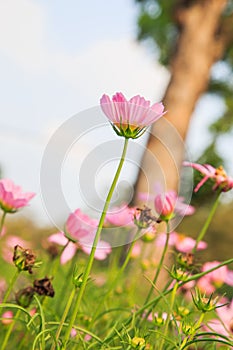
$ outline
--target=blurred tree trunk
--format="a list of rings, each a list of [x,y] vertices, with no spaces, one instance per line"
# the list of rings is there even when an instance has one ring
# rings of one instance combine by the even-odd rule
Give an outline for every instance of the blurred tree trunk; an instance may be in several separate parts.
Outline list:
[[[177,6],[174,15],[177,22],[180,28],[180,33],[175,54],[171,61],[171,79],[163,100],[167,113],[164,118],[169,122],[161,120],[154,125],[147,146],[147,150],[144,155],[136,184],[136,195],[140,192],[153,192],[153,184],[157,181],[165,182],[165,188],[170,189],[177,189],[179,180],[179,172],[183,157],[184,148],[183,143],[186,136],[191,116],[197,101],[203,92],[207,89],[212,65],[222,57],[226,44],[225,34],[221,24],[221,16],[228,0],[182,0],[177,2]]]

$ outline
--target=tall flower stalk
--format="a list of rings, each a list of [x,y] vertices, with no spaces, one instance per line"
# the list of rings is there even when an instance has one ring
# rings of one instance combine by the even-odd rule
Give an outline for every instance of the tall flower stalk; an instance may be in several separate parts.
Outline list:
[[[69,339],[71,331],[75,321],[86,287],[93,263],[97,244],[98,244],[108,208],[122,168],[125,159],[129,138],[135,139],[141,136],[149,126],[161,117],[164,113],[164,107],[162,103],[156,103],[150,106],[150,101],[147,101],[142,97],[138,95],[133,97],[128,101],[122,93],[116,93],[111,100],[107,95],[103,95],[100,101],[102,110],[109,120],[114,130],[118,136],[124,137],[124,145],[121,158],[115,175],[107,196],[99,222],[86,268],[82,277],[82,282],[74,307],[69,324],[66,330],[63,343],[62,348],[66,350],[66,345]],[[56,340],[58,340],[59,334],[57,334]]]
[[[92,249],[89,257],[87,265],[82,278],[83,279],[75,304],[70,320],[69,325],[66,330],[63,346],[63,349],[65,349],[70,336],[70,333],[75,321],[77,314],[79,310],[83,295],[85,291],[87,283],[91,270],[93,263],[97,244],[100,238],[101,233],[103,226],[106,214],[109,207],[112,196],[122,169],[126,154],[129,139],[125,138],[125,140],[121,158],[115,175],[107,196],[101,216],[99,222],[95,237],[93,243]]]
[[[4,211],[2,215],[1,221],[0,224],[0,236],[1,236],[3,229],[6,216],[7,212]]]
[[[7,302],[9,296],[11,292],[18,277],[20,272],[21,272],[21,271],[17,269],[15,272],[15,273],[12,278],[9,284],[6,292],[3,299],[3,303]]]

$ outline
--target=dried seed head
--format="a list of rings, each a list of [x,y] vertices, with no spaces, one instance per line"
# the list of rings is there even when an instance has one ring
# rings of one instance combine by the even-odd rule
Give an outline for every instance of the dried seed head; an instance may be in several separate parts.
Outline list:
[[[55,293],[55,292],[52,285],[51,280],[46,276],[45,278],[41,279],[40,280],[36,279],[33,284],[34,288],[34,291],[40,295],[43,295],[53,297]]]

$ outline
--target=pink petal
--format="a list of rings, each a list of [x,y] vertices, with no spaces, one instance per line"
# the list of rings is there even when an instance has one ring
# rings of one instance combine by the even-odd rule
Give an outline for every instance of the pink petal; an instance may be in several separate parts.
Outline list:
[[[52,234],[52,235],[48,237],[48,241],[54,243],[55,243],[59,245],[64,246],[67,244],[68,240],[65,236],[63,232],[57,232],[59,233]]]
[[[104,241],[99,241],[96,248],[95,255],[95,259],[100,260],[104,260],[111,251],[111,247],[110,244]],[[89,255],[91,252],[92,248],[92,244],[90,245],[84,245],[82,246],[82,250],[87,254]]]
[[[61,256],[61,259],[60,260],[62,265],[66,263],[70,260],[72,259],[75,254],[77,250],[77,246],[74,243],[70,242],[64,250]]]

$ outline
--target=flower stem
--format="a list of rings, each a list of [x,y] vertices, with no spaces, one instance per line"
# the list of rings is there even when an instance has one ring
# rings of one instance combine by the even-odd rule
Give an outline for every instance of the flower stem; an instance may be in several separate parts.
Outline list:
[[[99,303],[97,308],[93,317],[93,322],[98,312],[100,307],[103,305],[110,294],[115,287],[120,278],[125,270],[129,262],[133,248],[138,237],[139,237],[141,230],[139,227],[132,242],[127,252],[124,262],[118,272],[116,276],[112,282],[109,288],[106,293],[103,297],[101,301],[101,303]]]
[[[9,338],[11,334],[16,321],[20,313],[20,310],[17,310],[16,314],[14,318],[9,326],[7,331],[5,337],[1,346],[1,350],[4,350],[6,348]]]
[[[4,211],[1,219],[0,228],[0,237],[2,232],[2,231],[5,219],[7,213],[8,212]]]
[[[164,335],[161,341],[160,345],[159,350],[163,350],[164,343],[167,335],[168,329],[170,318],[170,316],[173,310],[176,294],[179,284],[177,281],[173,289],[171,296],[170,306],[171,313],[168,312],[167,317],[165,323]]]
[[[69,324],[66,331],[63,345],[63,349],[66,349],[66,345],[68,341],[70,336],[70,332],[72,328],[76,318],[86,286],[88,279],[93,263],[97,244],[99,240],[102,229],[107,211],[114,191],[125,159],[128,144],[128,140],[129,139],[125,138],[124,146],[119,164],[108,194],[105,202],[103,210],[101,215],[96,233],[89,258],[87,264],[86,268],[83,275],[83,281],[78,294],[73,312]]]
[[[194,247],[192,253],[195,254],[197,248],[199,243],[204,237],[209,226],[215,213],[218,206],[221,193],[221,191],[217,196],[217,197],[209,213],[207,220],[206,219],[205,223],[198,236]]]
[[[125,321],[119,328],[115,329],[115,325],[114,327],[115,331],[115,334],[106,337],[104,341],[107,343],[107,341],[114,339],[119,336],[119,333],[132,322],[132,319],[137,317],[140,316],[141,318],[141,314],[146,310],[150,308],[152,309],[154,306],[156,304],[165,296],[173,292],[174,287],[170,288],[171,289],[164,288],[164,292],[161,294],[157,296],[146,304],[146,303]],[[191,276],[189,279],[179,284],[179,288],[191,281],[194,281],[204,276],[213,271],[214,271],[223,266],[228,265],[233,263],[233,258],[231,258],[208,270],[203,272],[201,272]]]
[[[18,276],[20,272],[18,269],[17,269],[11,280],[7,290],[4,297],[2,302],[5,303],[7,300],[11,292],[15,282],[16,282]]]
[[[144,303],[144,305],[148,303],[150,299],[154,289],[153,285],[156,285],[156,283],[160,273],[164,260],[168,247],[169,240],[170,234],[170,227],[169,222],[167,222],[167,226],[166,239],[164,247],[160,261],[157,268],[156,273],[154,277],[153,282],[150,289],[148,294]]]
[[[58,342],[60,334],[66,318],[70,308],[73,300],[75,296],[76,291],[76,287],[75,289],[74,287],[70,295],[67,303],[63,314],[58,328],[56,334],[55,338],[56,342],[53,345],[51,349],[51,350],[55,350],[56,346],[56,344]]]
[[[185,348],[188,341],[190,345],[190,341],[192,341],[194,337],[197,333],[197,331],[200,327],[203,321],[205,315],[204,311],[200,316],[198,321],[197,322],[193,331],[192,334],[189,335],[185,337],[181,345],[180,346],[180,350],[186,349]]]
[[[123,273],[129,262],[133,248],[138,237],[139,237],[141,230],[140,228],[139,228],[136,233],[134,238],[127,252],[124,262],[118,272],[118,273],[105,296],[107,299],[107,297],[116,285],[116,284],[119,280],[119,279]]]

